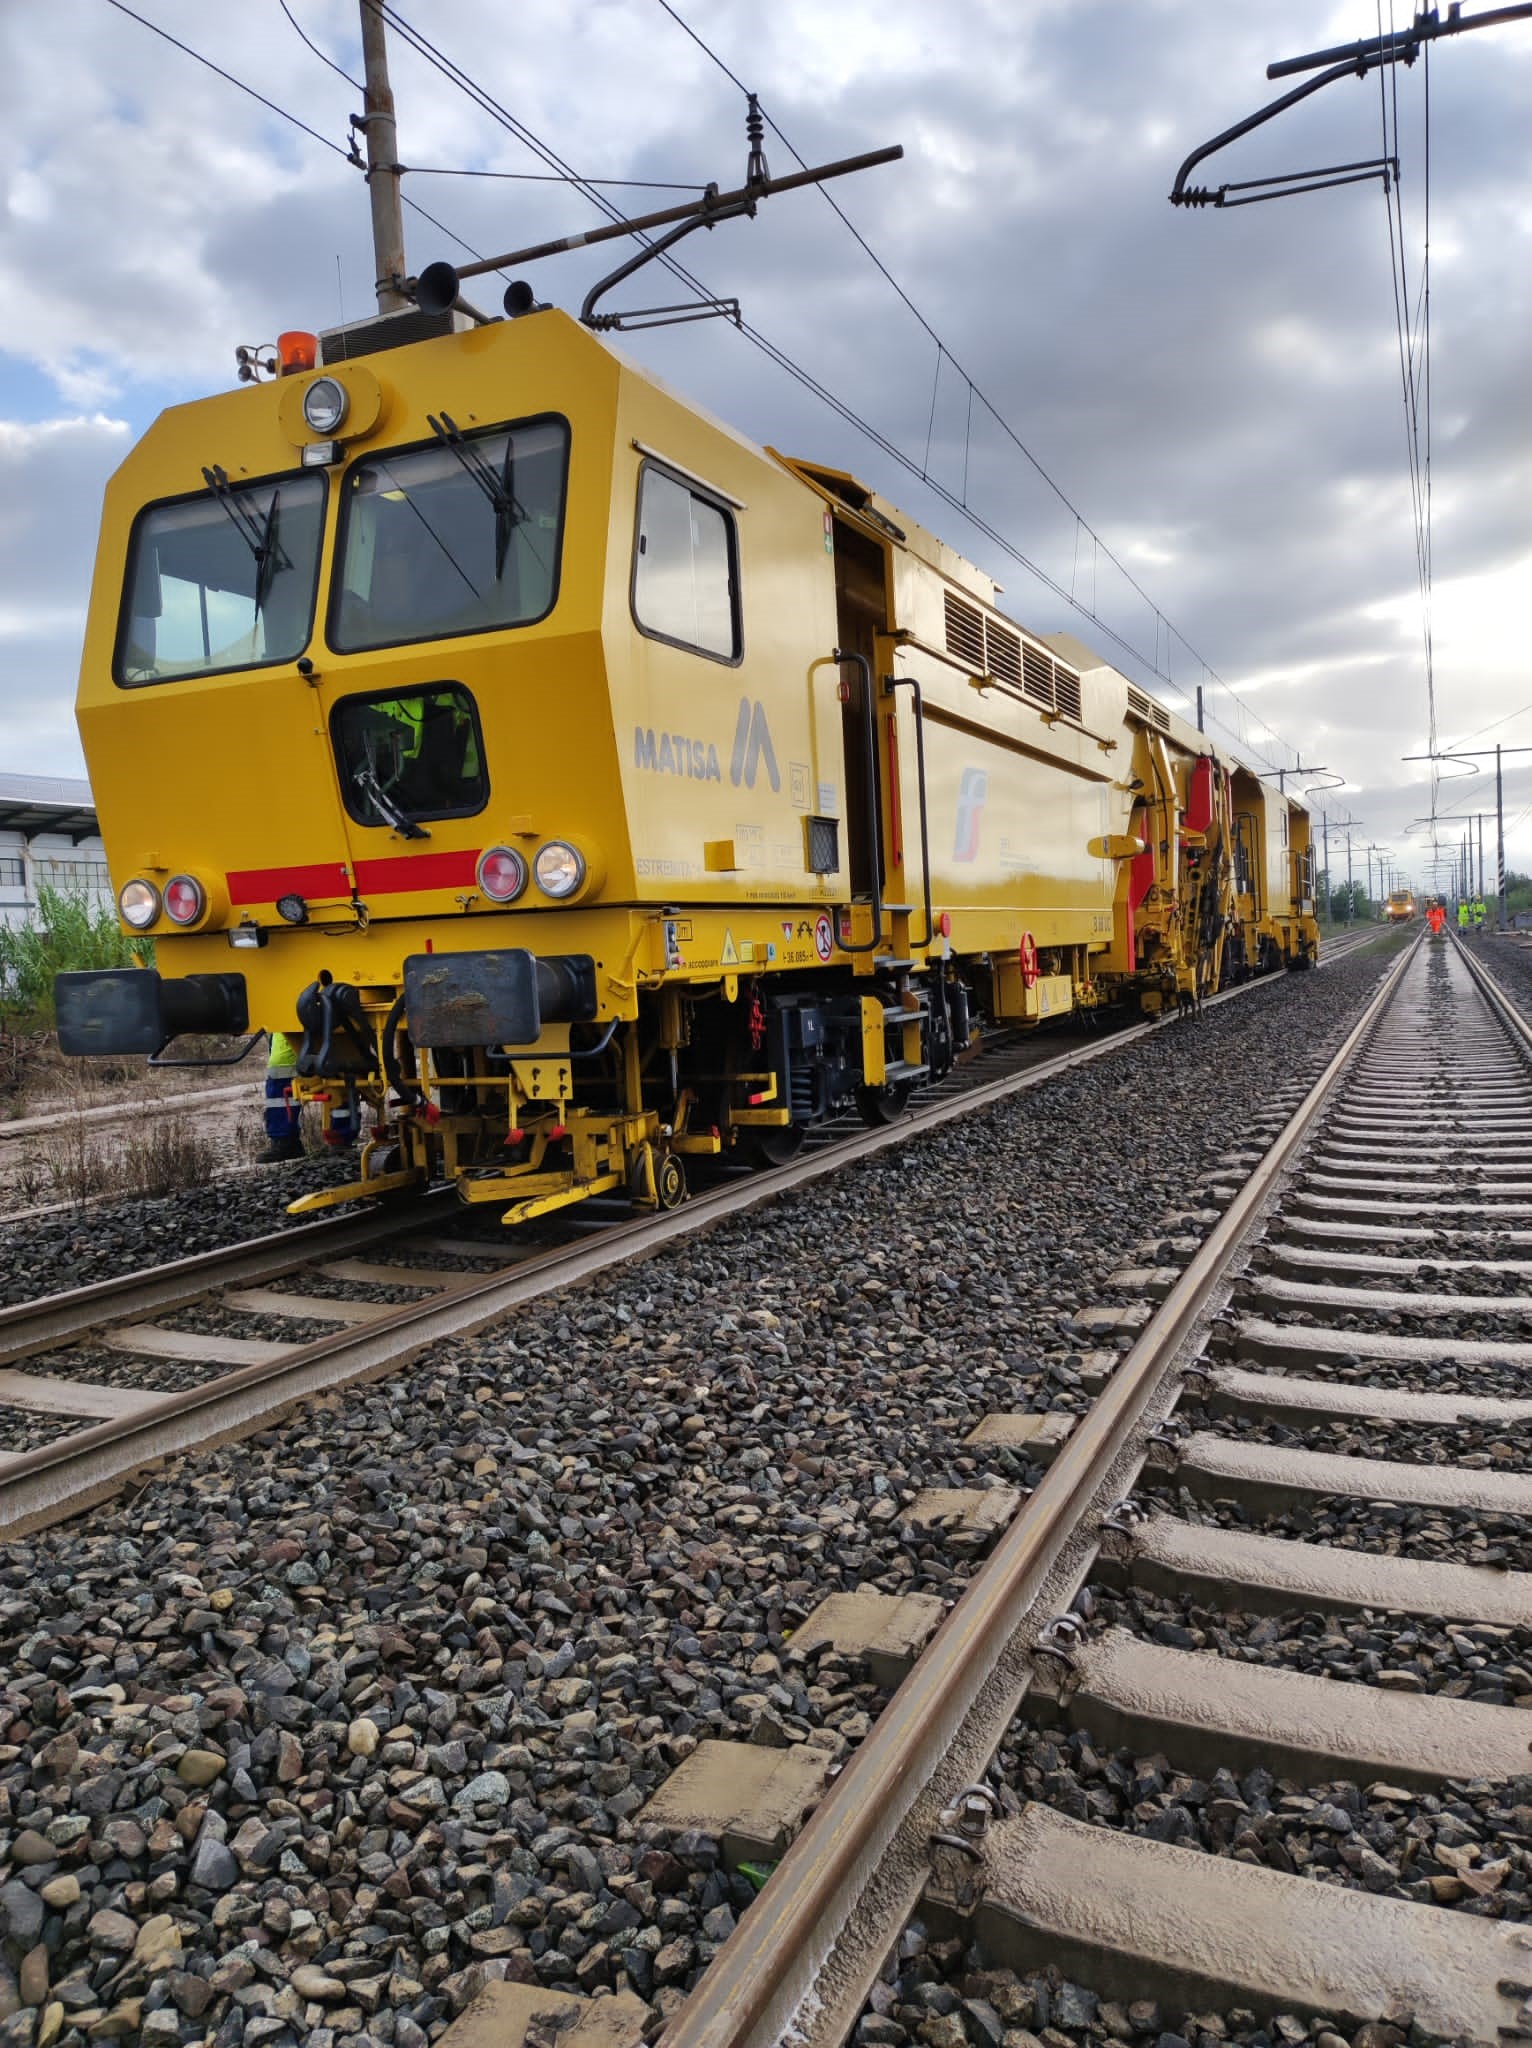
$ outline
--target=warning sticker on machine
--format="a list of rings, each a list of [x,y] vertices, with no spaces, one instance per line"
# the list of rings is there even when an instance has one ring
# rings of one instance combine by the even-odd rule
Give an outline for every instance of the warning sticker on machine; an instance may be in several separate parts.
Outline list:
[[[816,952],[821,963],[830,960],[833,945],[831,921],[827,914],[821,913],[816,920],[814,931],[814,940]]]

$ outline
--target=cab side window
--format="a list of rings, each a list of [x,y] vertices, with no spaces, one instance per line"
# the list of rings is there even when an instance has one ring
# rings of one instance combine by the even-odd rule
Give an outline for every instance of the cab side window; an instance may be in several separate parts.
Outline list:
[[[638,628],[647,635],[728,663],[739,660],[741,649],[736,530],[732,516],[723,507],[650,462],[641,471],[631,604]]]

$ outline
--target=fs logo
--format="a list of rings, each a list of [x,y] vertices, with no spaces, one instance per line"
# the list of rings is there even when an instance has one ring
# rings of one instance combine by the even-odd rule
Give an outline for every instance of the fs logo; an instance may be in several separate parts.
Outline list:
[[[980,825],[987,794],[988,771],[970,766],[962,770],[957,803],[953,857],[956,862],[970,863],[977,859]]]
[[[780,776],[764,708],[760,701],[741,697],[731,757],[730,778],[732,785],[754,788],[759,770],[763,762],[773,795],[780,791]]]

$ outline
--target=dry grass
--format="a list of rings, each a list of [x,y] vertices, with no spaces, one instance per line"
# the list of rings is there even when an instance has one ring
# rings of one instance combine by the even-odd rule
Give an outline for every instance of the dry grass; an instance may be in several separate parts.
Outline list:
[[[52,1032],[0,1033],[0,1116],[12,1120],[121,1103],[150,1103],[163,1096],[188,1094],[249,1080],[253,1095],[259,1089],[263,1063],[259,1047],[242,1065],[230,1067],[151,1068],[145,1057],[128,1055],[83,1059],[62,1055]],[[184,1058],[203,1052],[222,1053],[228,1049],[226,1041],[187,1038],[176,1045],[175,1052]]]
[[[207,1185],[221,1163],[221,1149],[214,1136],[188,1118],[157,1116],[102,1127],[88,1125],[78,1118],[65,1120],[56,1136],[18,1168],[12,1186],[19,1206],[30,1207],[62,1202],[82,1205],[93,1198],[114,1196],[150,1198]]]

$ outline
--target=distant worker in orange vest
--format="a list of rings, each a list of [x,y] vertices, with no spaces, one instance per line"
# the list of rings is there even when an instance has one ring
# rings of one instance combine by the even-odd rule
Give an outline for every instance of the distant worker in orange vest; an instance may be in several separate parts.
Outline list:
[[[1439,937],[1443,931],[1445,920],[1445,912],[1443,906],[1439,904],[1432,904],[1428,910],[1427,915],[1433,937]]]

